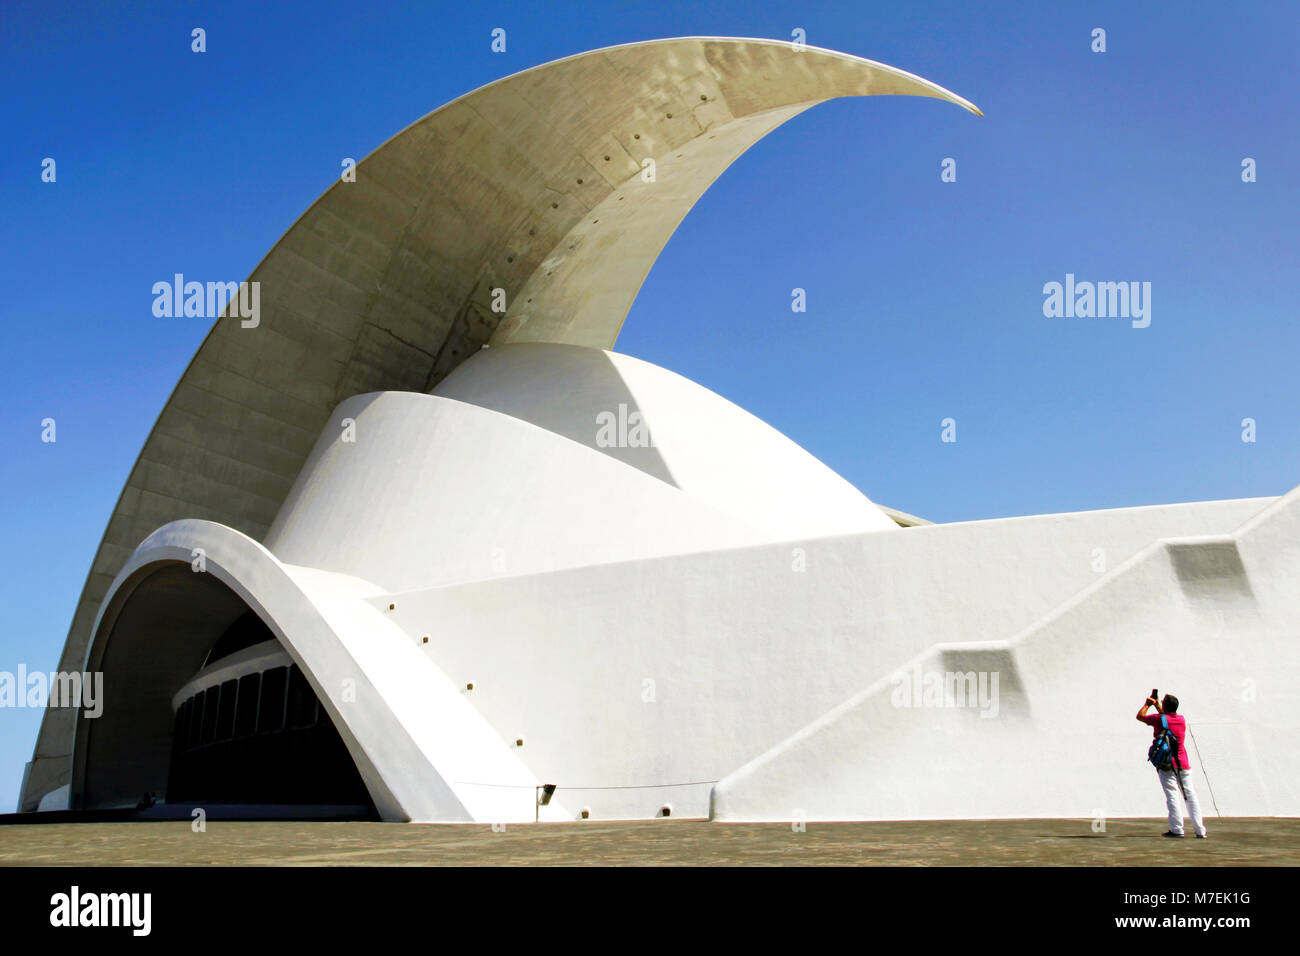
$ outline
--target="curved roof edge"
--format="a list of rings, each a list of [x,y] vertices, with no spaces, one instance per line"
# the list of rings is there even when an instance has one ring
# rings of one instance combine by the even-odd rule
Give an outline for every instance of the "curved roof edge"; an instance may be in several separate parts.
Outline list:
[[[935,524],[932,521],[886,506],[877,503],[877,507],[900,527],[914,527],[925,526]]]

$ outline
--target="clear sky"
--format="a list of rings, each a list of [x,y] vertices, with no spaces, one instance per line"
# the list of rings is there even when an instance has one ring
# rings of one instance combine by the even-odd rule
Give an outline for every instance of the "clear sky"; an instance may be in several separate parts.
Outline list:
[[[155,3],[95,5],[4,1],[0,5],[0,230],[3,537],[0,541],[0,671],[54,669],[94,551],[138,450],[210,323],[153,317],[151,285],[174,275],[240,280],[338,174],[343,156],[362,157],[423,114],[494,79],[566,55],[616,43],[692,34],[788,39],[800,27],[811,44],[867,57],[919,74],[979,104],[984,119],[937,100],[892,96],[833,101],[802,114],[755,146],[712,186],[666,247],[626,321],[617,349],[685,374],[775,425],[879,502],[940,522],[1285,493],[1300,482],[1297,299],[1300,11],[1289,3],[716,3]],[[1150,282],[1150,327],[1115,318],[1046,318],[1042,287],[1071,273],[1079,280]],[[39,711],[0,708],[0,811],[11,809],[38,730]],[[207,53],[191,53],[191,28],[206,29]],[[41,442],[42,419],[56,419],[57,442]],[[506,29],[506,53],[490,51],[493,28]],[[807,312],[791,312],[793,288],[806,289]],[[942,419],[955,419],[957,442],[941,442]],[[56,182],[41,182],[43,158],[56,160]],[[940,181],[944,158],[956,160],[956,182]],[[1256,420],[1256,442],[1242,442],[1242,419]],[[1257,182],[1242,182],[1244,158],[1256,160]],[[1106,52],[1091,51],[1096,27],[1106,29]]]

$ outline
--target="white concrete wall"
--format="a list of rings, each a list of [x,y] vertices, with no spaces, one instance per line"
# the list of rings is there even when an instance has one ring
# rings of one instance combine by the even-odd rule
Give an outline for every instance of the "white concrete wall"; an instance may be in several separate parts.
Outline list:
[[[1092,569],[1093,549],[1105,548],[1112,568],[1160,536],[1227,532],[1270,503],[1255,499],[943,525],[645,560],[405,593],[373,600],[396,605],[389,617],[429,655],[454,682],[475,681],[472,702],[503,737],[526,736],[522,758],[538,778],[559,784],[568,806],[590,805],[596,817],[650,817],[668,799],[679,815],[706,816],[710,785],[939,641],[968,642],[1009,638],[1103,576]],[[816,769],[802,780],[818,780],[830,769]],[[647,680],[653,681],[653,702],[646,701]],[[806,570],[795,571],[801,548]]]
[[[1200,803],[1212,829],[1214,816],[1295,815],[1300,812],[1300,740],[1297,736],[1297,576],[1300,572],[1300,494],[1299,488],[1235,532],[1156,541],[1082,593],[1008,640],[965,645],[937,644],[900,668],[897,675],[972,672],[1000,675],[996,707],[918,706],[894,674],[877,681],[718,783],[712,804],[715,818],[733,820],[844,819],[912,819],[968,817],[1161,817],[1164,806],[1154,772],[1143,760],[1151,735],[1133,716],[1152,686],[1178,697],[1192,734],[1187,747]]]

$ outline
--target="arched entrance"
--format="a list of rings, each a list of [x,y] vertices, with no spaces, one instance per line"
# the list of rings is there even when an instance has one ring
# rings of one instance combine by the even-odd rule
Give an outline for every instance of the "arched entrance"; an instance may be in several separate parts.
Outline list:
[[[97,718],[79,718],[73,808],[100,809],[137,805],[148,793],[156,802],[217,808],[226,805],[293,808],[331,806],[344,815],[375,814],[373,802],[344,742],[304,675],[257,613],[214,575],[196,572],[182,562],[160,562],[143,567],[118,589],[104,615],[86,669],[103,672],[103,714]]]

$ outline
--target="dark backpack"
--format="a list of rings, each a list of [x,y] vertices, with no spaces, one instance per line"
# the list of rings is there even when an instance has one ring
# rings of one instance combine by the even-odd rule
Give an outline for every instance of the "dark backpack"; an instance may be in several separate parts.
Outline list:
[[[1161,772],[1174,772],[1179,747],[1177,739],[1169,728],[1168,721],[1166,715],[1161,715],[1161,725],[1163,729],[1156,737],[1148,751],[1147,760]]]

